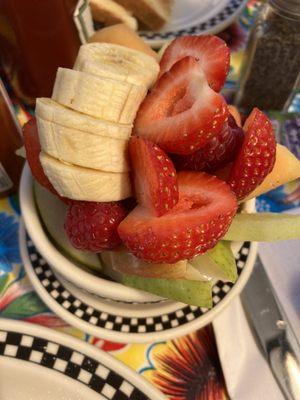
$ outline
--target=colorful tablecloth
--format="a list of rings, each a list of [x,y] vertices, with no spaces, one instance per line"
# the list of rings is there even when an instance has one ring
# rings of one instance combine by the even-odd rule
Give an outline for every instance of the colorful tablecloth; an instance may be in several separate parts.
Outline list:
[[[53,328],[70,334],[109,352],[115,357],[123,362],[151,381],[171,399],[222,399],[227,398],[226,389],[211,326],[176,340],[143,344],[119,344],[91,336],[68,325],[52,313],[38,297],[25,274],[20,257],[18,238],[18,231],[20,215],[17,196],[0,200],[0,317],[19,319]],[[230,74],[226,90],[226,96],[230,98],[236,86],[236,82],[249,28],[253,21],[253,17],[259,2],[252,0],[248,4],[239,20],[219,35],[230,45],[232,52],[232,58]],[[299,201],[299,186],[297,182],[286,187],[270,193],[259,200],[258,205],[259,209],[277,211],[287,208]],[[25,122],[28,116],[17,104],[16,111],[21,122]],[[286,129],[297,129],[299,135],[300,120],[293,116],[293,126],[287,127],[290,122],[286,123]]]

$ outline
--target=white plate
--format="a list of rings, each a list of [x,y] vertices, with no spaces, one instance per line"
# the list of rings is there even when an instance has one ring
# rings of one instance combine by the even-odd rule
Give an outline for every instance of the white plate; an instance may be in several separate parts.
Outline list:
[[[4,319],[0,319],[0,400],[127,400],[166,399],[163,395],[143,378],[123,364],[104,352],[68,335],[32,324]]]
[[[38,294],[53,312],[70,324],[92,335],[113,341],[125,343],[130,342],[145,342],[157,340],[165,340],[184,335],[202,327],[211,322],[214,318],[244,287],[251,273],[255,259],[257,250],[256,243],[245,243],[240,250],[236,258],[239,278],[235,284],[218,281],[213,287],[213,309],[201,308],[171,301],[160,301],[155,303],[137,304],[105,300],[73,285],[62,278],[46,261],[39,253],[31,240],[26,234],[24,225],[20,224],[20,243],[21,255],[27,274]]]
[[[150,31],[146,31],[140,32],[141,35],[151,46],[156,48],[162,46],[165,42],[184,35],[211,34],[219,32],[224,29],[236,19],[238,15],[242,10],[246,4],[248,0],[175,0],[174,6],[171,19],[161,30],[156,32]]]

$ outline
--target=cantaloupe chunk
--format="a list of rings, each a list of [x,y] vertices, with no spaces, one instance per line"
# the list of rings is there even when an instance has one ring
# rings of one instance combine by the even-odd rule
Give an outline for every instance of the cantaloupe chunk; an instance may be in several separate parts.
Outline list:
[[[137,33],[124,24],[118,24],[106,27],[97,31],[89,38],[88,42],[100,42],[111,43],[125,46],[145,53],[153,57],[158,61],[158,56],[156,52],[151,49]]]
[[[245,200],[249,200],[273,189],[286,183],[294,180],[300,177],[300,162],[284,145],[277,144],[276,151],[276,159],[274,167],[272,171],[265,179],[260,186],[259,186],[251,193],[248,196]]]

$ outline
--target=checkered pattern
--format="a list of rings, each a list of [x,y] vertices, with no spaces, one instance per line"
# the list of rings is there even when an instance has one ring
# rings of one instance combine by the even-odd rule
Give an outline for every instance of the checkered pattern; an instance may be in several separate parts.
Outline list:
[[[175,31],[161,32],[163,33],[157,32],[142,32],[141,36],[148,40],[168,40],[173,39],[180,36],[187,35],[194,35],[204,33],[204,32],[213,28],[222,22],[223,22],[235,14],[242,5],[245,0],[230,0],[227,6],[215,16],[211,18],[203,23],[191,27],[187,29],[183,29]]]
[[[135,387],[121,376],[109,369],[109,367],[95,360],[65,346],[40,338],[15,332],[3,331],[0,330],[0,356],[14,358],[40,365],[63,374],[75,380],[80,382],[109,400],[147,400],[148,396]]]
[[[27,250],[37,277],[45,289],[53,299],[69,312],[81,320],[98,327],[116,332],[129,333],[148,333],[164,331],[186,324],[198,318],[210,310],[209,309],[186,305],[176,311],[147,318],[127,317],[120,315],[110,314],[83,302],[77,298],[69,291],[65,288],[63,284],[51,269],[51,268],[37,251],[31,240],[27,238]],[[212,287],[213,295],[213,306],[219,303],[233,287],[232,283],[219,281]],[[237,265],[238,275],[240,275],[244,267],[247,260],[250,248],[250,242],[245,242],[236,259]]]

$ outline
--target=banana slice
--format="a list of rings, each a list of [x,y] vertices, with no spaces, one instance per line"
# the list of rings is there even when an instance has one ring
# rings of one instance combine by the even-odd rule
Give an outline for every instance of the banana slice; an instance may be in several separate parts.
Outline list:
[[[127,156],[127,150],[128,140],[123,140],[102,136],[92,134],[51,122],[37,116],[37,122],[40,142],[42,150],[46,153],[57,159],[79,166],[111,172],[125,172],[129,170],[129,166]]]
[[[139,51],[122,46],[113,44],[101,43],[89,43],[81,46],[74,66],[74,70],[84,71],[109,78],[128,82],[137,85],[145,85],[148,89],[155,81],[159,72],[159,65],[154,58]]]
[[[43,152],[40,152],[40,160],[45,173],[54,187],[60,195],[72,199],[79,200],[105,202],[121,200],[131,196],[131,187],[129,173],[122,173],[104,172],[87,168],[76,166],[59,161]]]
[[[147,92],[146,86],[139,85],[134,85],[127,82],[123,82],[94,75],[84,72],[63,68],[59,68],[57,72],[54,88],[53,90],[52,99],[65,106],[91,116],[113,122],[128,124],[132,124],[136,115],[138,109]]]
[[[61,105],[49,98],[38,98],[36,101],[36,107],[35,112],[36,116],[45,120],[59,124],[70,128],[74,128],[89,133],[97,135],[110,137],[116,139],[127,139],[130,137],[132,129],[132,125],[118,124],[107,121],[104,121],[72,110]]]

